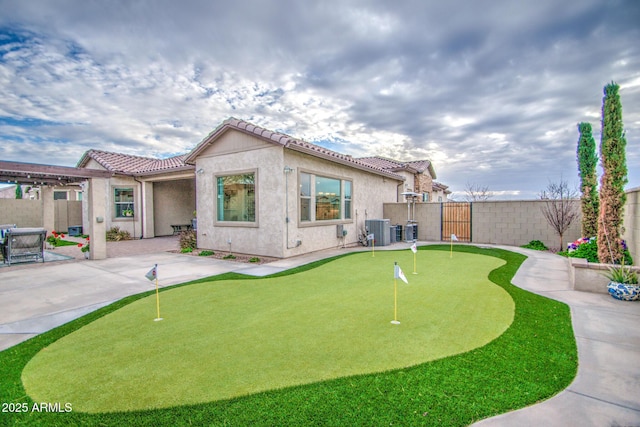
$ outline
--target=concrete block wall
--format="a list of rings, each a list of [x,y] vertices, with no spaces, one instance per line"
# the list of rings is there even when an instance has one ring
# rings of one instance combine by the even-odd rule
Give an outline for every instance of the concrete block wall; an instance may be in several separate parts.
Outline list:
[[[551,248],[557,248],[560,243],[557,235],[547,222],[541,210],[545,202],[537,200],[530,201],[496,201],[476,202],[472,203],[472,242],[520,246],[528,243],[532,240],[540,240]],[[415,217],[418,223],[418,239],[426,241],[441,241],[441,203],[417,203]],[[392,224],[407,224],[407,203],[386,203],[384,207],[384,218],[389,218]],[[563,238],[563,250],[566,244],[579,238],[581,231],[580,218],[578,218],[566,232]]]
[[[0,199],[0,224],[15,224],[19,227],[43,227],[43,209],[42,200],[18,199]]]
[[[439,241],[441,237],[441,203],[417,203],[415,209],[415,218],[418,224],[418,239],[425,241]],[[407,223],[408,216],[407,203],[385,203],[383,206],[383,217],[390,220],[392,225],[400,224],[404,227]]]
[[[627,243],[627,244],[635,265],[640,265],[640,187],[639,187],[626,191],[627,196],[627,200],[625,204],[623,225],[624,229],[622,237]]]
[[[520,246],[528,243],[532,240],[541,240],[547,247],[558,249],[560,242],[559,237],[547,221],[542,212],[546,202],[537,200],[529,201],[496,201],[474,202],[472,206],[472,241],[478,243],[487,243]],[[563,236],[562,249],[564,250],[567,244],[581,237],[581,217],[578,217],[571,225]]]

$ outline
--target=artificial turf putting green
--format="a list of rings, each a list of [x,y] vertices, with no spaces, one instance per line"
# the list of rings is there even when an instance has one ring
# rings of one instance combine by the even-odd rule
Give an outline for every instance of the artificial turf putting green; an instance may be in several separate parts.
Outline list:
[[[353,254],[298,274],[273,278],[219,281],[190,285],[161,293],[163,322],[155,322],[155,296],[141,299],[87,325],[45,348],[28,363],[22,374],[23,386],[34,401],[71,402],[75,412],[106,412],[167,407],[219,400],[263,391],[347,376],[402,368],[464,352],[486,344],[502,334],[514,319],[514,302],[506,291],[488,280],[489,272],[505,264],[500,258],[456,252],[452,259],[447,251],[421,251],[418,255],[418,275],[413,275],[413,254],[406,250]],[[410,282],[408,286],[398,280],[398,315],[401,325],[393,325],[393,261],[398,261]]]

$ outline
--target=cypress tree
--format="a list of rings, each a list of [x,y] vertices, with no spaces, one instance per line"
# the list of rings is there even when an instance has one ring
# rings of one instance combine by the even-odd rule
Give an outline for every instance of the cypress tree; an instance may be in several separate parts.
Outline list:
[[[597,236],[598,223],[599,203],[597,188],[597,182],[596,167],[597,163],[596,144],[592,134],[592,127],[590,123],[583,122],[578,124],[578,128],[580,136],[578,141],[577,150],[578,169],[581,182],[581,189],[582,195],[581,199],[582,221],[582,236],[587,238]]]
[[[15,193],[15,199],[21,199],[23,198],[23,194],[22,189],[20,184],[16,184]]]
[[[599,261],[605,263],[620,263],[623,256],[623,251],[620,239],[624,206],[626,199],[624,187],[627,182],[626,149],[626,141],[623,128],[622,115],[622,108],[619,95],[619,85],[612,83],[605,85],[602,112],[602,127],[600,149],[601,164],[603,168],[600,189],[600,204],[597,241]]]

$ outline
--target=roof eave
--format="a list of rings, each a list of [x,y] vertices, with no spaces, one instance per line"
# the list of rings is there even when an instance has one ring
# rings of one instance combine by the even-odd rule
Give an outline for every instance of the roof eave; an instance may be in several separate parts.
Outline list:
[[[404,181],[407,179],[400,175],[382,170],[377,170],[370,167],[341,158],[337,156],[333,156],[308,148],[294,144],[288,144],[284,147],[292,150],[310,155],[312,156],[354,168],[360,170],[386,177],[399,181]]]

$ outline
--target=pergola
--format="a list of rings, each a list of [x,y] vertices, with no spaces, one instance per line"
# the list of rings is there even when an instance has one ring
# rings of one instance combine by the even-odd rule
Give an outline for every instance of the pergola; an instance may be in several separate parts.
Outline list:
[[[53,201],[53,187],[74,183],[86,182],[84,189],[85,196],[89,209],[89,228],[88,233],[91,237],[90,254],[90,259],[101,259],[106,258],[106,226],[104,221],[106,210],[105,180],[111,177],[113,173],[109,171],[59,166],[8,161],[0,161],[0,182],[20,184],[39,185],[42,189],[43,211],[43,224],[45,229],[53,229],[54,206]]]

